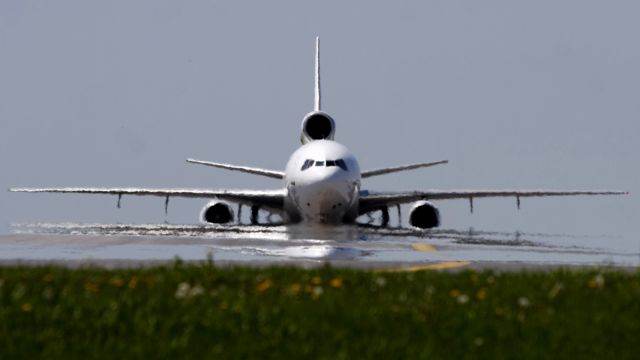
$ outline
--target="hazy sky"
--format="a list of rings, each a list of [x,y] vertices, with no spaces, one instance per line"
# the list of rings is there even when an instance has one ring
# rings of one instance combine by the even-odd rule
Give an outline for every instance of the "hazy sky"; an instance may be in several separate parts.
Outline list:
[[[513,199],[476,200],[474,215],[470,215],[466,201],[440,202],[445,227],[621,235],[630,243],[638,244],[635,227],[640,213],[638,201],[640,110],[640,1],[472,1],[320,2],[170,1],[0,1],[0,186],[100,186],[280,188],[280,181],[186,164],[186,157],[281,169],[299,142],[300,121],[313,103],[313,42],[316,35],[322,36],[323,107],[337,122],[337,139],[357,154],[363,169],[420,161],[451,160],[449,165],[367,180],[362,187],[387,190],[476,188],[621,189],[633,192],[629,197],[601,198],[524,199],[519,213]],[[0,233],[12,221],[164,222],[163,199],[123,198],[123,208],[117,211],[115,196],[0,194]],[[173,199],[166,220],[175,223],[194,222],[205,201]]]

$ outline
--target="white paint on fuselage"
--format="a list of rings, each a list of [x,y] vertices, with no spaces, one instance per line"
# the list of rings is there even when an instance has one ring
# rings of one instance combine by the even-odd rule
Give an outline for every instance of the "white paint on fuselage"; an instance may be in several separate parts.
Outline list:
[[[285,172],[285,181],[288,195],[285,199],[285,209],[290,221],[301,221],[319,223],[331,223],[352,222],[358,216],[358,195],[360,187],[360,167],[354,155],[344,146],[332,140],[317,140],[303,145],[293,153],[287,164]],[[302,168],[306,160],[321,161],[325,163],[322,167],[314,165],[304,170]],[[346,164],[347,170],[337,166],[326,166],[326,161],[341,160]]]

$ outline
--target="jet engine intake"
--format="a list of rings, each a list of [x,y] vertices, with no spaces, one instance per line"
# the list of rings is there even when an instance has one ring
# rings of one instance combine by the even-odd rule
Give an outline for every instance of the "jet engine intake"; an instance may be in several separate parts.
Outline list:
[[[209,223],[222,224],[232,222],[234,219],[234,215],[230,205],[224,202],[213,200],[206,205],[202,210],[200,216],[201,222],[205,223]]]
[[[431,203],[427,201],[418,201],[412,208],[410,213],[409,222],[412,226],[423,229],[430,228],[438,227],[440,224],[440,217],[439,210]]]
[[[316,140],[333,140],[335,132],[335,121],[327,114],[320,111],[314,111],[305,116],[302,122],[301,142],[304,144]]]

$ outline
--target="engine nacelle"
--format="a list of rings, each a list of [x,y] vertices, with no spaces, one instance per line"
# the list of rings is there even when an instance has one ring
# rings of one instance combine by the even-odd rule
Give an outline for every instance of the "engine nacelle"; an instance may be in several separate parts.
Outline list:
[[[232,222],[234,219],[234,215],[232,210],[229,204],[217,200],[213,200],[208,203],[202,210],[200,216],[201,222],[206,223],[211,223],[222,224]]]
[[[316,140],[333,140],[335,133],[335,121],[327,114],[320,111],[315,111],[306,115],[302,121],[301,140],[303,144]]]
[[[438,227],[440,224],[440,217],[439,210],[431,203],[427,201],[418,201],[412,208],[410,213],[409,222],[412,226],[423,229],[430,228]]]

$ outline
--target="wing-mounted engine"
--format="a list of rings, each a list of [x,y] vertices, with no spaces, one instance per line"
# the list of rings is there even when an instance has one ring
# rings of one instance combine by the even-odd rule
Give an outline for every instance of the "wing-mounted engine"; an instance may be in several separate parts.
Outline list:
[[[321,111],[313,111],[305,116],[302,122],[301,139],[302,144],[317,140],[334,140],[335,130],[335,122],[329,115]]]
[[[223,224],[232,222],[234,219],[234,214],[232,209],[229,204],[217,200],[213,200],[208,203],[202,210],[200,216],[200,220],[204,223],[208,223]]]
[[[419,201],[412,207],[409,218],[409,222],[412,226],[423,229],[428,228],[432,228],[440,226],[440,217],[439,210],[431,203],[427,201]]]

